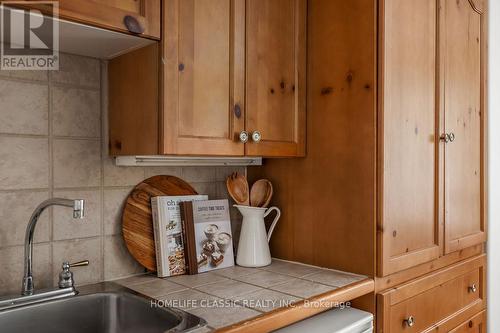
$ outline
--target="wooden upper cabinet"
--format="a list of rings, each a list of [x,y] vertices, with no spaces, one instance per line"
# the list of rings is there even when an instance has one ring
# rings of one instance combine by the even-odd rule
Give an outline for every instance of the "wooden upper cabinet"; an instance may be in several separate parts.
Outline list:
[[[139,25],[138,30],[132,29],[133,31],[141,36],[160,39],[160,23],[161,5],[160,0],[59,0],[60,17],[66,19],[117,31],[127,32],[131,30],[126,24],[126,17],[133,17]]]
[[[398,0],[383,0],[380,9],[380,41],[379,126],[379,207],[378,230],[379,257],[378,274],[383,276],[438,258],[440,253],[439,242],[438,197],[437,125],[438,113],[436,98],[437,7],[435,0],[404,1]]]
[[[483,4],[478,0],[441,0],[441,13],[440,17],[442,38],[443,85],[443,120],[442,132],[451,135],[454,140],[443,144],[445,169],[445,253],[456,251],[485,241],[484,191],[485,165],[484,133],[485,103],[485,24],[485,18],[482,12]]]
[[[163,54],[164,63],[162,92],[163,138],[160,145],[160,153],[182,155],[225,155],[236,156],[244,154],[244,145],[238,138],[240,132],[244,130],[244,72],[245,68],[244,47],[244,0],[167,0],[165,4]]]
[[[164,0],[162,4],[162,39],[159,48],[148,46],[146,51],[137,50],[110,61],[109,87],[110,91],[110,155],[147,155],[242,156],[291,157],[305,155],[305,120],[306,14],[307,0]],[[157,103],[149,102],[138,108],[137,103],[155,96]],[[246,131],[251,136],[247,143],[240,141],[240,134]],[[251,135],[257,130],[263,139],[255,143]],[[150,58],[157,51],[158,68]],[[128,2],[115,1],[124,7]],[[151,93],[150,89],[158,89],[158,94]],[[156,136],[149,132],[156,128]]]
[[[246,2],[246,129],[251,136],[246,147],[246,154],[257,156],[301,156],[305,155],[305,149],[306,69],[306,32],[307,0],[252,0]],[[254,141],[252,135],[256,130],[260,134],[261,138],[259,142]]]

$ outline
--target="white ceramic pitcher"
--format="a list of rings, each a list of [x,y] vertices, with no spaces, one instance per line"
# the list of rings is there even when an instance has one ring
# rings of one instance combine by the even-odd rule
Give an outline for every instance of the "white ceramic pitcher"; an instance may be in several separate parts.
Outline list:
[[[271,264],[271,258],[269,246],[269,241],[276,225],[280,217],[281,212],[277,207],[263,208],[238,205],[233,205],[239,210],[243,217],[242,226],[239,241],[236,261],[239,266],[250,267],[261,267]],[[277,213],[267,233],[265,227],[264,218],[272,212],[274,209]]]

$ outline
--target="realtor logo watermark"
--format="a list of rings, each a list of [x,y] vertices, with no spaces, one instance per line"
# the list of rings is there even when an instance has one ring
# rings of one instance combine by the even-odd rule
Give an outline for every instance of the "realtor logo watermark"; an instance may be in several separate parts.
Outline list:
[[[59,27],[58,16],[59,12],[58,1],[2,1],[0,8],[0,70],[59,70]],[[43,6],[45,16],[38,9],[18,9],[19,5],[32,5]]]

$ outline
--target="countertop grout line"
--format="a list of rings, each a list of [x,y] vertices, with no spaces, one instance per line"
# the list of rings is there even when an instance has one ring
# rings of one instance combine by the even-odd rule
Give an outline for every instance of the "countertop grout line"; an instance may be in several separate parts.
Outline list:
[[[247,297],[256,293],[263,293],[263,299],[266,297],[266,292],[279,293],[283,297],[292,297],[296,300],[292,304],[316,297],[323,294],[333,293],[337,290],[345,287],[349,288],[349,285],[354,285],[370,277],[336,270],[331,270],[317,267],[318,271],[299,277],[272,271],[255,268],[255,272],[251,272],[236,276],[228,276],[211,272],[214,279],[221,279],[217,281],[203,283],[195,286],[186,286],[178,282],[170,281],[169,277],[163,278],[158,278],[152,273],[145,274],[144,276],[149,277],[146,281],[142,281],[130,284],[124,284],[124,286],[132,289],[135,286],[151,283],[160,280],[168,281],[184,289],[169,292],[152,298],[158,300],[164,297],[177,293],[189,291],[193,291],[200,294],[202,298],[208,300],[213,297],[215,300],[228,302],[229,306],[235,308],[227,313],[231,318],[227,318],[229,322],[225,327],[239,323],[242,320],[232,319],[233,313],[237,319],[237,315],[238,308],[242,308],[254,311],[256,317],[269,313],[269,311],[250,306],[252,304],[241,301]],[[300,280],[327,287],[329,290],[318,293],[314,293],[306,297],[292,294],[285,291],[270,289],[296,280]],[[258,288],[257,290],[247,291],[239,295],[221,296],[206,290],[200,290],[198,288],[214,284],[227,282],[234,281],[241,284]],[[246,282],[238,279],[253,275],[264,271],[288,277],[286,281],[281,282],[265,287],[259,284]],[[346,280],[349,281],[342,286],[337,286],[307,279],[307,275],[315,274],[325,272],[332,273],[332,278],[335,282],[335,273],[339,273],[339,278],[349,275],[356,278]],[[217,308],[211,309],[206,310],[207,316],[216,316]],[[203,309],[203,306],[196,306],[188,309],[181,308],[179,309],[190,313],[192,310]],[[207,329],[216,331],[219,328],[214,328],[208,320]],[[271,308],[270,312],[284,307],[283,306]],[[255,297],[256,301],[262,298],[262,297]],[[204,317],[202,313],[201,317]]]

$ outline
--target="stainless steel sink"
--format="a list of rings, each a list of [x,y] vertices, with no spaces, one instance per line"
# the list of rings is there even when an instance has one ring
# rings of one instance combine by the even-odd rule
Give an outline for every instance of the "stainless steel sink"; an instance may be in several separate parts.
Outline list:
[[[106,282],[97,284],[79,287],[80,291],[79,295],[57,300],[22,306],[0,311],[0,332],[5,333],[31,332],[44,333],[61,333],[65,332],[80,333],[112,333],[116,332],[125,333],[139,332],[141,333],[186,332],[206,324],[204,320],[188,313],[176,309],[156,307],[151,303],[151,299],[141,295],[129,289],[114,283]]]

